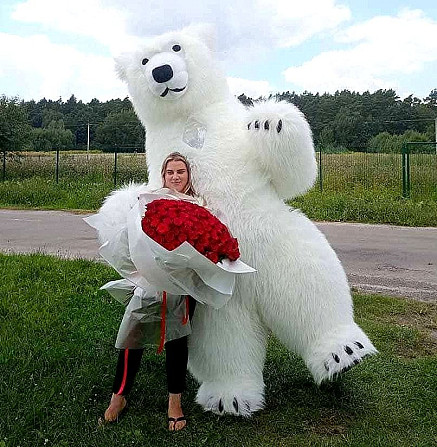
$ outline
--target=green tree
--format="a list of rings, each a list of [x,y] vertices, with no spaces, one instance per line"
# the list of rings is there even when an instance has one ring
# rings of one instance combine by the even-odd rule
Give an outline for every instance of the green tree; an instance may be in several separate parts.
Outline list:
[[[365,132],[365,128],[363,125],[364,120],[357,107],[350,106],[352,107],[343,106],[336,115],[333,122],[333,128],[336,145],[344,147],[351,150],[356,149],[362,149],[367,146],[367,136]]]
[[[437,88],[435,89],[433,89],[430,93],[425,99],[424,101],[425,103],[433,106],[437,106]]]
[[[21,105],[18,98],[15,97],[9,98],[4,95],[0,95],[0,151],[19,151],[27,149],[30,141],[31,126],[29,125],[25,109]]]
[[[69,129],[65,129],[63,120],[49,122],[51,123],[45,128],[33,128],[31,137],[33,149],[37,151],[59,150],[72,149],[73,147],[73,142],[74,138],[72,133]]]
[[[310,124],[316,145],[326,150],[336,151],[342,148],[353,150],[366,148],[373,137],[385,132],[391,135],[402,135],[409,130],[428,135],[428,140],[434,140],[434,121],[437,116],[437,89],[432,90],[427,98],[420,99],[411,95],[402,100],[393,89],[381,90],[370,93],[369,91],[361,93],[346,90],[323,94],[307,92],[299,93],[287,91],[268,96],[295,104],[305,115]],[[143,131],[133,111],[129,98],[115,99],[104,102],[94,99],[86,104],[73,95],[64,102],[60,97],[57,101],[43,99],[37,102],[32,100],[23,104],[29,118],[29,123],[35,128],[47,128],[51,122],[63,120],[66,130],[70,129],[74,136],[74,148],[86,149],[88,137],[88,122],[91,146],[111,150],[116,148],[129,149],[143,147]],[[238,98],[242,103],[249,106],[263,98],[253,99],[241,94]]]
[[[104,122],[97,127],[95,142],[101,146],[103,150],[109,151],[118,150],[128,152],[132,152],[136,150],[142,150],[144,146],[144,129],[132,109],[127,109],[119,112],[111,113],[105,118]]]
[[[63,121],[63,116],[64,116],[60,111],[48,108],[42,110],[42,126],[39,127],[48,128],[51,123],[54,122]]]
[[[335,141],[334,132],[333,128],[329,125],[325,125],[320,133],[319,137],[318,146],[322,151],[326,151],[329,149],[333,148],[335,145]]]

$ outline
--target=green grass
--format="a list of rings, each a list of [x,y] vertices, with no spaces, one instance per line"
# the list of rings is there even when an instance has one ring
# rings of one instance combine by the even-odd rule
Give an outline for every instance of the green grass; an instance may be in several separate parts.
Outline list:
[[[315,189],[304,195],[289,202],[293,206],[302,210],[310,218],[316,220],[373,223],[379,223],[410,226],[437,226],[437,201],[432,199],[416,201],[402,198],[401,195],[396,195],[381,189],[366,190],[361,188],[356,188],[355,190],[342,192],[328,191],[321,192]]]
[[[38,177],[34,177],[22,180],[8,180],[0,183],[0,207],[50,209],[92,210],[96,210],[101,206],[103,199],[114,187],[112,183],[94,182],[89,182],[78,180],[70,180],[57,184],[54,180]]]
[[[197,384],[190,378],[184,406],[190,421],[187,429],[179,433],[168,433],[166,427],[166,395],[164,358],[155,354],[153,348],[146,349],[138,379],[129,400],[129,408],[118,424],[100,427],[97,423],[109,400],[116,358],[113,344],[123,308],[97,288],[116,276],[108,266],[81,260],[62,260],[37,254],[32,255],[0,255],[2,278],[0,285],[0,447],[77,446],[244,446],[430,446],[437,445],[437,310],[435,305],[381,296],[355,295],[356,319],[372,339],[380,352],[332,384],[316,387],[300,359],[290,354],[274,338],[270,338],[264,375],[266,383],[266,408],[249,420],[230,417],[221,418],[203,411],[194,402]]]

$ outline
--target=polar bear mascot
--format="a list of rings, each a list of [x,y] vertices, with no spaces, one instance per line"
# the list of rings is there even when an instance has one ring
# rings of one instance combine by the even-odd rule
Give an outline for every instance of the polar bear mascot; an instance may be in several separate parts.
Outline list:
[[[219,215],[239,242],[242,259],[258,271],[253,274],[239,277],[231,300],[219,310],[199,305],[196,309],[189,345],[189,369],[200,384],[196,402],[214,413],[248,416],[264,406],[263,368],[265,359],[267,336],[270,330],[291,350],[302,356],[316,383],[332,379],[377,350],[354,321],[351,295],[345,273],[336,255],[323,235],[307,217],[283,202],[306,192],[314,183],[317,171],[311,131],[302,113],[291,103],[270,101],[262,102],[247,110],[230,93],[226,79],[213,60],[213,28],[197,25],[157,37],[131,53],[123,54],[115,60],[118,74],[127,84],[136,113],[146,128],[146,152],[149,175],[148,188],[156,189],[162,186],[160,171],[162,162],[170,152],[177,150],[187,157],[192,167],[194,188],[206,201],[208,207]],[[111,212],[115,227],[135,202],[137,194],[144,186],[130,185],[108,197],[102,209]]]

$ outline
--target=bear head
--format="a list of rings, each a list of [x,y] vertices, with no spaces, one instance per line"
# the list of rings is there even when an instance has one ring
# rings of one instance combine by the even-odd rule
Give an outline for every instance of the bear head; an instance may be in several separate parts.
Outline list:
[[[116,70],[120,78],[127,83],[130,96],[136,112],[142,122],[146,125],[155,122],[167,122],[171,119],[186,117],[213,103],[220,102],[228,99],[230,95],[225,76],[219,69],[213,57],[214,50],[213,46],[215,31],[211,25],[192,25],[179,31],[167,33],[145,42],[139,49],[123,54],[116,58]]]

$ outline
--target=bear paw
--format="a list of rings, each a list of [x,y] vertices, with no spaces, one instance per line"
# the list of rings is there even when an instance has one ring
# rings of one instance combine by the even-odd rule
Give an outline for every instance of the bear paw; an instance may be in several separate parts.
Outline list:
[[[269,137],[278,136],[282,138],[305,139],[310,138],[306,143],[311,142],[311,132],[307,122],[302,114],[294,105],[284,101],[269,100],[255,103],[254,106],[248,109],[246,117],[247,129],[253,135],[257,135],[257,138],[268,135]]]
[[[319,343],[313,344],[314,348],[310,351],[309,357],[305,360],[317,384],[322,382],[336,379],[339,375],[347,371],[362,361],[364,357],[375,354],[378,352],[371,342],[361,329],[356,324],[345,328],[334,334],[328,335]]]
[[[203,382],[198,391],[196,401],[203,407],[205,411],[210,411],[218,415],[231,414],[237,416],[250,417],[252,413],[264,407],[264,382],[252,379],[234,379],[234,380],[215,382]]]

